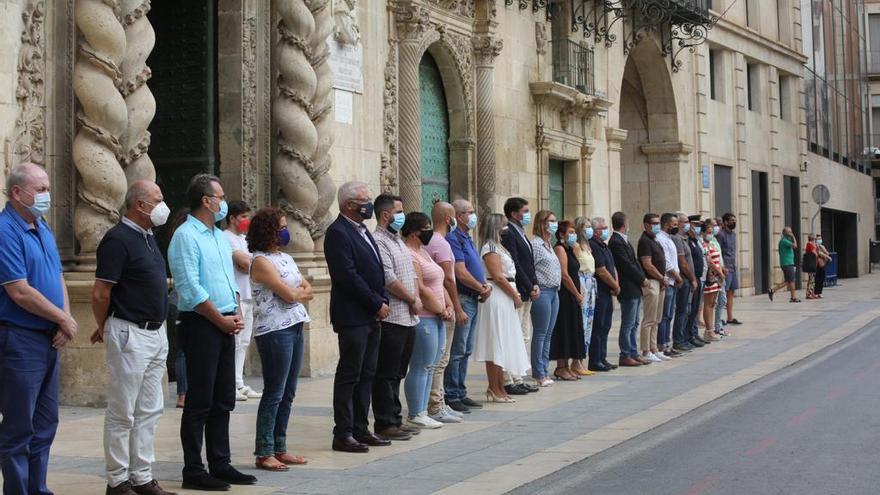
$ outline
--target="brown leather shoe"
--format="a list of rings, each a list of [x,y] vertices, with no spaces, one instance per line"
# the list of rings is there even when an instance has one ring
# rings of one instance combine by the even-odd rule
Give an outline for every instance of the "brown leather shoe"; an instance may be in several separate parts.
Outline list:
[[[391,441],[387,439],[378,437],[372,433],[368,432],[367,433],[360,435],[355,436],[355,440],[360,443],[370,446],[387,446],[391,445]]]
[[[376,432],[379,437],[390,440],[397,440],[401,441],[410,440],[412,437],[412,435],[402,430],[396,426],[392,426],[380,431]]]
[[[133,492],[139,495],[178,495],[173,492],[168,492],[161,488],[156,480],[152,480],[145,484],[137,486],[132,487]]]
[[[105,493],[107,495],[139,495],[133,491],[130,483],[126,481],[114,487],[107,485]]]
[[[332,444],[332,450],[336,451],[352,453],[369,453],[369,448],[368,446],[357,441],[352,437],[340,438],[334,437]]]
[[[642,362],[635,359],[628,357],[620,358],[619,363],[619,367],[633,367],[642,366]]]

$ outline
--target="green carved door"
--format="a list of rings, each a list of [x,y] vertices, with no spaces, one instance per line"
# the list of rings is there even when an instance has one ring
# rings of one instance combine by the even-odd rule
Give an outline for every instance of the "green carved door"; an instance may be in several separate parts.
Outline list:
[[[449,125],[446,100],[440,72],[432,56],[426,52],[421,61],[419,70],[420,82],[420,147],[422,182],[421,210],[429,214],[436,200],[449,201],[449,154],[448,149]],[[413,209],[412,205],[406,205],[408,209]]]
[[[549,208],[557,217],[560,220],[564,218],[564,161],[551,159],[549,162]]]

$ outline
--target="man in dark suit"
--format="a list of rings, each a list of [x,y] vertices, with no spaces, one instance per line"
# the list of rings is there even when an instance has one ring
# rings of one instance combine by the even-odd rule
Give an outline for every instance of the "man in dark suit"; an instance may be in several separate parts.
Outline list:
[[[531,304],[540,294],[535,268],[534,257],[531,245],[526,236],[525,227],[531,223],[531,216],[527,200],[515,197],[506,200],[504,207],[504,213],[509,222],[508,228],[502,235],[501,241],[503,246],[510,254],[516,268],[516,287],[524,304],[518,310],[522,326],[522,332],[526,347],[530,348],[531,335],[532,331],[530,314]],[[536,392],[540,389],[535,385],[524,383],[523,377],[509,375],[505,373],[506,380],[505,391],[511,395],[522,395],[532,392]]]
[[[642,300],[642,288],[649,286],[644,271],[639,262],[634,249],[628,240],[627,235],[628,225],[626,215],[622,212],[617,212],[612,215],[612,227],[614,231],[608,244],[619,274],[620,292],[618,299],[621,309],[621,326],[619,336],[619,346],[620,350],[619,361],[619,366],[638,366],[651,363],[641,359],[638,350],[638,332],[640,323],[639,318]]]
[[[390,314],[383,267],[378,247],[363,221],[373,216],[373,206],[366,184],[359,182],[348,182],[339,187],[338,196],[340,214],[328,229],[325,238],[325,255],[331,280],[330,318],[339,343],[339,360],[335,376],[333,400],[335,425],[332,447],[336,451],[363,453],[368,452],[370,446],[390,445],[389,441],[370,433],[368,421],[373,377],[376,371],[381,330],[379,322]]]

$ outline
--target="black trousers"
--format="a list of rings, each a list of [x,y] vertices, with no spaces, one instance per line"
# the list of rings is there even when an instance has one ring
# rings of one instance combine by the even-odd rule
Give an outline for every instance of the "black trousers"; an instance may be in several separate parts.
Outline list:
[[[588,353],[590,366],[597,366],[607,360],[607,346],[608,336],[612,325],[613,307],[613,301],[610,293],[600,289],[597,294],[593,324]]]
[[[372,387],[372,405],[374,417],[374,429],[378,432],[392,426],[400,426],[402,422],[402,406],[400,400],[400,384],[406,375],[413,348],[414,328],[390,323],[382,323],[377,365],[376,372]]]
[[[339,359],[334,380],[333,400],[335,425],[334,436],[338,438],[346,438],[355,434],[360,435],[369,433],[368,415],[370,407],[373,379],[376,371],[381,331],[380,323],[376,322],[365,326],[347,327],[335,327],[339,345]]]
[[[209,470],[214,473],[222,471],[230,465],[229,418],[235,404],[234,336],[224,333],[202,316],[193,312],[180,312],[181,341],[186,357],[186,370],[188,385],[185,404],[181,419],[180,434],[184,457],[183,478],[188,478],[206,472],[201,457],[203,437]]]
[[[816,295],[820,295],[823,293],[826,276],[826,271],[825,267],[817,267],[817,270],[815,274],[814,287],[814,292]]]

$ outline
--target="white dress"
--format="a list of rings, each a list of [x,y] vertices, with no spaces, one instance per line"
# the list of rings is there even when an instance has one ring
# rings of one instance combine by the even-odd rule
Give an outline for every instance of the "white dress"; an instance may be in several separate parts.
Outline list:
[[[525,376],[531,367],[529,358],[523,338],[520,319],[512,298],[501,290],[494,281],[488,281],[493,287],[491,295],[485,302],[479,305],[476,321],[476,338],[473,359],[479,362],[490,361],[503,368],[507,372],[515,376]],[[481,248],[481,257],[485,257],[488,253],[496,253],[500,256],[503,273],[508,280],[514,279],[516,274],[515,266],[508,252],[501,245],[487,244]]]

